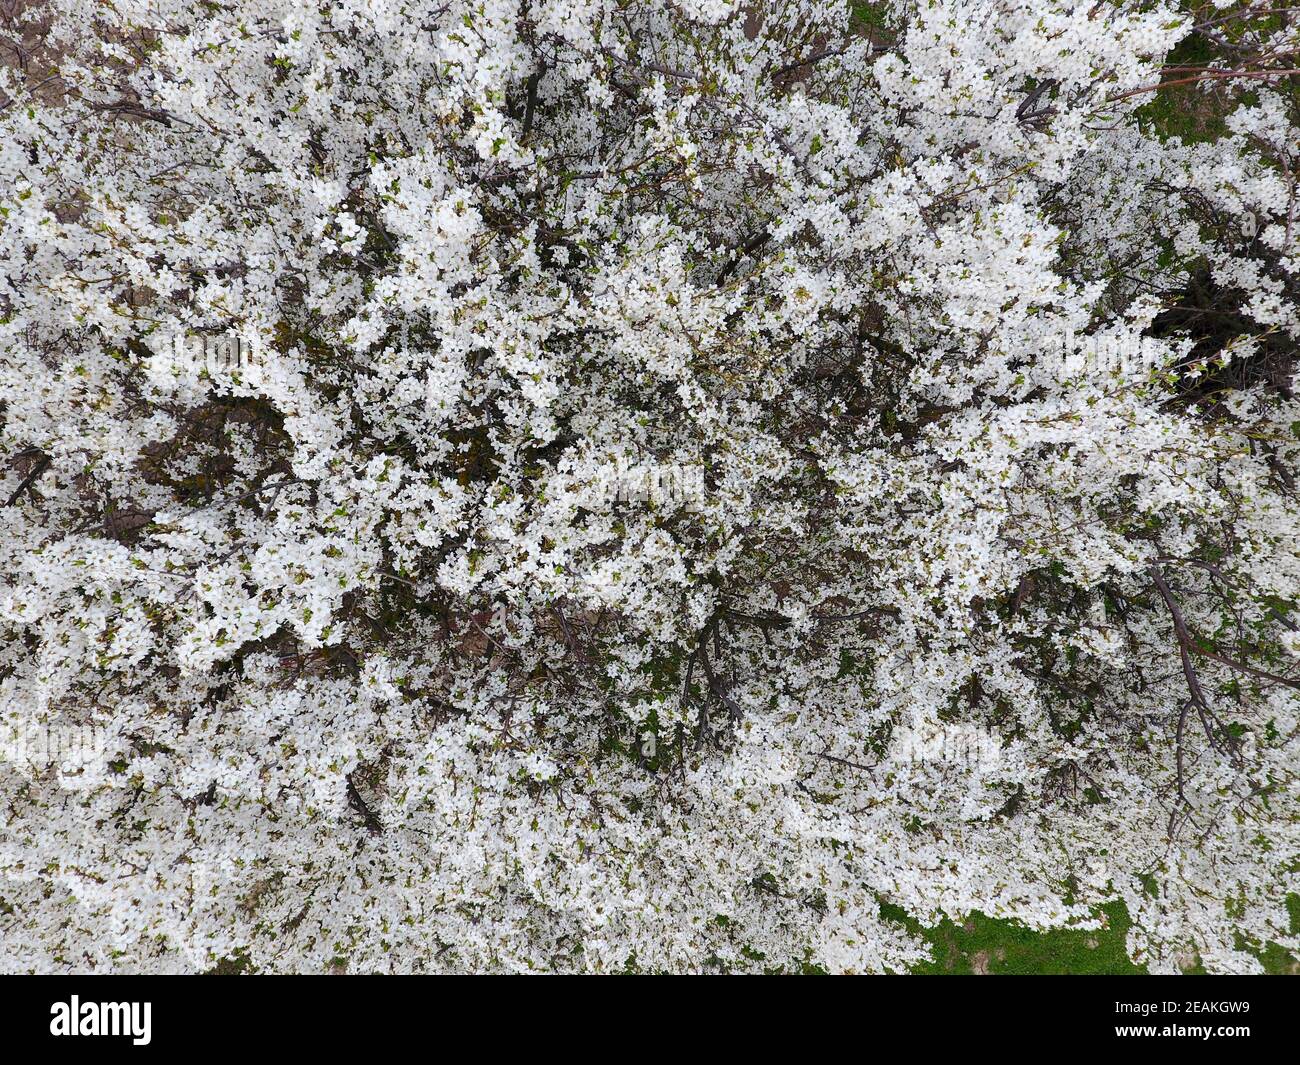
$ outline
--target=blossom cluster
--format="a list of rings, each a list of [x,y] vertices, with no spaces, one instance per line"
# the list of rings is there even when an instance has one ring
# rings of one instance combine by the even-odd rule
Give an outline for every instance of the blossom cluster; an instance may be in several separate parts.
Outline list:
[[[926,955],[912,928],[978,911],[1036,928],[1099,928],[1108,902],[1127,906],[1131,957],[1152,971],[1258,972],[1266,944],[1300,950],[1287,899],[1300,889],[1300,460],[1297,99],[1263,59],[1238,78],[1225,58],[1195,87],[1223,115],[1217,136],[1180,138],[1152,122],[1149,106],[1180,43],[1220,33],[1226,8],[1158,0],[674,0],[18,0],[0,14],[0,735],[76,726],[104,739],[92,759],[0,758],[0,969],[7,971],[499,972],[904,971]],[[1230,43],[1267,58],[1300,48],[1300,20],[1245,19]],[[251,359],[196,339],[236,337]]]

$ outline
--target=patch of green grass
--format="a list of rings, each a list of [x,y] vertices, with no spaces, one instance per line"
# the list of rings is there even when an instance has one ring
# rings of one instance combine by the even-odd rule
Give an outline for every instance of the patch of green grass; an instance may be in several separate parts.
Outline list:
[[[1126,953],[1126,935],[1131,923],[1123,903],[1115,902],[1102,908],[1106,926],[1095,931],[1061,929],[1038,933],[1013,921],[995,919],[974,912],[960,925],[948,920],[933,929],[922,929],[917,923],[903,916],[898,907],[882,906],[882,916],[899,922],[924,938],[931,945],[931,960],[914,967],[912,972],[927,975],[951,975],[1144,974],[1146,969],[1133,964]]]
[[[972,914],[960,925],[948,920],[927,930],[897,906],[882,904],[881,916],[922,937],[930,946],[931,959],[912,968],[913,973],[924,975],[1146,975],[1149,970],[1130,961],[1125,942],[1131,921],[1124,903],[1117,901],[1101,907],[1106,926],[1095,931],[1059,929],[1039,933],[1013,921],[990,918],[978,912]],[[1242,947],[1257,957],[1267,973],[1275,975],[1300,975],[1300,960],[1273,941],[1261,946],[1242,942]],[[1286,898],[1293,929],[1300,927],[1300,894]],[[1184,972],[1188,975],[1206,974],[1199,959]]]
[[[1252,951],[1264,967],[1266,973],[1270,975],[1300,975],[1300,960],[1276,943],[1270,941],[1263,948]]]
[[[206,971],[205,975],[241,975],[251,970],[251,962],[247,955],[238,950],[234,955],[221,960],[214,966]]]
[[[1249,942],[1242,940],[1239,945],[1258,959],[1269,975],[1300,975],[1300,959],[1275,942],[1270,941],[1261,945],[1257,942]],[[1293,934],[1300,933],[1300,894],[1290,892],[1286,897],[1285,902],[1289,918],[1289,931]]]
[[[1142,127],[1162,139],[1177,137],[1188,143],[1214,141],[1226,132],[1225,117],[1235,105],[1218,93],[1207,93],[1195,83],[1169,85],[1154,92],[1149,102],[1137,109],[1136,116]],[[1204,66],[1216,58],[1216,51],[1210,42],[1194,32],[1181,41],[1167,56],[1166,65],[1179,67]],[[1170,74],[1163,81],[1179,81],[1186,75]]]
[[[888,4],[869,0],[856,0],[850,3],[850,22],[856,29],[883,29],[887,26]]]

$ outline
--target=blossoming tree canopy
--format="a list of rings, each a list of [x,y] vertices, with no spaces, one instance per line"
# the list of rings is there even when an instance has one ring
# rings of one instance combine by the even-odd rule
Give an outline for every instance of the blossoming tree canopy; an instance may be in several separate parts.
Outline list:
[[[1300,949],[1286,897],[1300,889],[1300,564],[1297,211],[1300,20],[1258,15],[1261,4],[1156,0],[795,0],[226,0],[23,0],[0,7],[0,793],[0,966],[9,971],[204,971],[234,959],[257,971],[899,971],[926,956],[911,928],[978,911],[1036,928],[1097,928],[1116,899],[1128,908],[1130,957],[1151,970],[1259,971],[1263,944]],[[1173,92],[1214,131],[1174,136],[1158,119]],[[48,737],[94,729],[73,758]]]

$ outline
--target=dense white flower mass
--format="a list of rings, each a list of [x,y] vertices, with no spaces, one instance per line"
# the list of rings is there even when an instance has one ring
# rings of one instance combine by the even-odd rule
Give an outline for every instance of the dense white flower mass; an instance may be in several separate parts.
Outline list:
[[[1153,971],[1258,971],[1264,944],[1300,949],[1286,897],[1300,890],[1300,403],[1294,389],[1300,322],[1300,98],[1282,71],[1299,65],[1300,19],[1236,22],[1230,56],[1189,77],[1168,53],[1195,33],[1213,41],[1236,6],[1148,0],[805,0],[25,0],[0,6],[0,505],[0,963],[4,971],[642,971],[905,971],[927,953],[912,929],[978,911],[1036,928],[1099,928],[1104,903],[1126,904],[1130,957]],[[1215,137],[1167,136],[1143,112],[1162,80],[1187,80],[1225,116]]]

